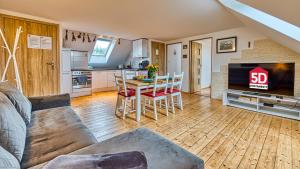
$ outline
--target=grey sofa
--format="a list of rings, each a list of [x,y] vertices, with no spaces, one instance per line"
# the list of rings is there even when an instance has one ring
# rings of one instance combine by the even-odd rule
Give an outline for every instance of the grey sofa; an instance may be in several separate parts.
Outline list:
[[[149,169],[200,169],[204,168],[204,164],[202,160],[162,137],[147,129],[142,128],[126,133],[120,135],[105,141],[98,143],[93,135],[85,126],[70,106],[70,95],[65,95],[44,97],[26,98],[15,88],[9,84],[0,83],[0,168],[41,168],[51,160],[58,156],[68,154],[102,154],[123,152],[130,151],[141,151],[145,153]]]

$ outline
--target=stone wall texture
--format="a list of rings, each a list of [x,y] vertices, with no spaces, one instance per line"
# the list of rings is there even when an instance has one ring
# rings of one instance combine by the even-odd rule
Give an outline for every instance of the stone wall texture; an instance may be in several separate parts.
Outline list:
[[[230,59],[229,63],[286,63],[295,62],[295,84],[294,95],[300,97],[300,54],[269,39],[265,39],[263,40],[258,40],[254,42],[254,48],[252,49],[243,50],[241,53],[241,57],[239,58]],[[228,88],[227,79],[228,81],[228,64],[221,65],[221,72],[213,72],[212,77],[212,98],[218,99],[222,99],[223,92]]]

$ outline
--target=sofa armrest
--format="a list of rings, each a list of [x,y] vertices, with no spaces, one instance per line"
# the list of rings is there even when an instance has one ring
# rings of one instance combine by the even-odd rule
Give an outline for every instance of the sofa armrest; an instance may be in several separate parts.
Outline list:
[[[70,106],[70,95],[68,94],[63,94],[61,95],[48,96],[36,97],[32,97],[28,98],[32,105],[32,111],[42,110],[47,109],[59,107]]]

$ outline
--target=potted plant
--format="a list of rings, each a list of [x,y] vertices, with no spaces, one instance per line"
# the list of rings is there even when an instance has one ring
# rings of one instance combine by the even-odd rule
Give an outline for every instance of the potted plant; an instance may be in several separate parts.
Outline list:
[[[156,72],[158,72],[159,68],[158,65],[154,64],[156,65],[149,65],[145,68],[148,70],[148,77],[149,79],[153,79]]]

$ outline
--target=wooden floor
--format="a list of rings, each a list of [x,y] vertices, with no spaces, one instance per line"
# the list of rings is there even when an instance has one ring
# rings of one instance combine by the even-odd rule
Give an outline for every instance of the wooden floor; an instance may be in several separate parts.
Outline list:
[[[167,117],[161,113],[157,122],[148,117],[142,116],[140,123],[135,122],[133,114],[125,120],[118,119],[114,114],[116,99],[116,93],[112,92],[96,93],[92,96],[73,99],[72,105],[83,121],[96,137],[100,141],[107,139],[127,131],[140,127],[147,127],[157,132],[191,152],[202,158],[205,162],[205,168],[239,168],[244,169],[257,168],[261,169],[276,168],[286,169],[295,168],[300,168],[300,125],[299,121],[292,120],[248,111],[236,108],[222,106],[221,102],[217,100],[212,100],[207,97],[201,97],[198,95],[191,95],[185,94],[183,99],[184,105],[184,111],[177,110],[176,114],[171,114]]]
[[[201,89],[193,94],[196,94],[197,95],[210,97],[211,96],[210,91],[211,93],[211,88],[209,87],[207,88]]]

